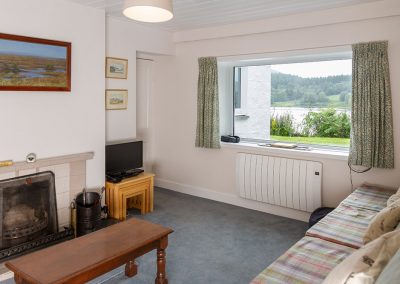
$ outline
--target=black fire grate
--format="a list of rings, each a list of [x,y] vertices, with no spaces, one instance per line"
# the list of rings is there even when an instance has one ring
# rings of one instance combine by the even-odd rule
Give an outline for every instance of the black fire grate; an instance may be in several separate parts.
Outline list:
[[[56,197],[54,174],[49,171],[0,181],[0,260],[2,260],[53,244],[69,238],[74,235],[72,229],[67,229],[61,232],[58,231],[58,223]]]
[[[0,260],[1,262],[33,251],[53,245],[64,241],[69,240],[74,238],[74,230],[71,228],[65,228],[65,230],[61,232],[56,233],[35,239],[35,240],[18,245],[10,248],[4,249],[0,251]]]

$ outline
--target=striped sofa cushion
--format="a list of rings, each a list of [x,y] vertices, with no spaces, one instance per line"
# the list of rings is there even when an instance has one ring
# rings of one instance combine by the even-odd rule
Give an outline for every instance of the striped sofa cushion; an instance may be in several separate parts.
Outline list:
[[[316,237],[333,242],[354,248],[360,248],[363,244],[363,237],[370,221],[378,212],[386,206],[386,201],[393,192],[372,187],[363,186],[355,190],[352,194],[351,194],[334,210],[307,231],[305,235],[309,236]]]
[[[371,186],[363,185],[357,189],[345,199],[341,203],[349,206],[353,206],[357,208],[361,208],[370,210],[378,212],[383,209],[386,205],[388,199],[391,195],[395,193],[395,192],[391,190],[387,190]]]
[[[304,237],[299,241],[254,279],[252,280],[251,284],[314,284],[323,282],[323,281],[332,269],[354,251],[355,249],[320,239],[311,237]]]
[[[340,204],[337,208],[326,216],[306,232],[306,236],[310,236],[319,238],[357,249],[363,245],[363,237],[370,221],[377,213],[376,211],[368,210]]]

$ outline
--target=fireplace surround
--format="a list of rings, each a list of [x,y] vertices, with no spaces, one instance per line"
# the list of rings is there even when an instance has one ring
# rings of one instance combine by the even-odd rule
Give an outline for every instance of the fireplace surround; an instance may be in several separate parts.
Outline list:
[[[82,192],[82,189],[86,187],[86,162],[94,157],[94,152],[85,152],[60,156],[56,156],[45,158],[39,158],[33,163],[28,163],[24,161],[16,162],[10,166],[0,167],[0,180],[6,180],[12,178],[49,171],[54,172],[55,182],[54,180],[57,211],[58,227],[59,235],[63,232],[65,227],[70,227],[70,204],[78,193]],[[12,272],[5,268],[3,263],[0,259],[0,282],[13,277]],[[49,239],[53,240],[64,236],[59,236],[49,235],[53,237],[46,236],[36,240],[35,243],[39,245],[46,243]],[[16,252],[21,249],[20,246],[26,246],[26,243],[13,247]]]

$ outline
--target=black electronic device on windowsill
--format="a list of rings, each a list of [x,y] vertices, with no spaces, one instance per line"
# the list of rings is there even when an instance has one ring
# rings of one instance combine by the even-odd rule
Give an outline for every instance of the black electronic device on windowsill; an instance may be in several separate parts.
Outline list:
[[[143,172],[143,154],[143,141],[134,141],[134,142],[106,145],[106,180],[112,182],[117,183],[123,180],[123,179],[135,176]]]
[[[222,143],[223,142],[232,143],[238,143],[240,142],[240,138],[239,136],[229,135],[225,135],[221,136],[221,138]]]

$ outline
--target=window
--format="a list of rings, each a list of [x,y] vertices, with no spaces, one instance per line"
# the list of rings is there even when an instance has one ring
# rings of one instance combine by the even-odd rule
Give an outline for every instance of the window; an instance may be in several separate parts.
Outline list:
[[[234,96],[233,100],[234,102],[234,106],[235,116],[239,117],[237,116],[247,117],[247,95],[248,83],[247,68],[235,67],[234,70],[234,90],[233,88]]]
[[[242,104],[242,100],[241,100],[243,91],[242,93],[241,86],[242,86],[241,68],[239,67],[235,67],[234,76],[234,105],[235,111],[239,109],[241,109]],[[243,98],[244,97],[247,95],[243,94]]]
[[[351,54],[347,53],[344,55],[326,56],[320,55],[299,59],[294,57],[275,60],[262,60],[240,61],[231,63],[233,83],[233,89],[231,93],[234,108],[232,126],[234,135],[239,135],[243,141],[276,141],[339,147],[349,147],[350,136],[351,98],[351,73],[352,67]]]

